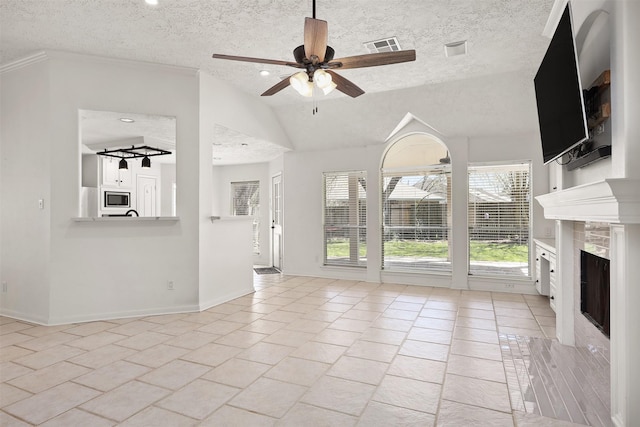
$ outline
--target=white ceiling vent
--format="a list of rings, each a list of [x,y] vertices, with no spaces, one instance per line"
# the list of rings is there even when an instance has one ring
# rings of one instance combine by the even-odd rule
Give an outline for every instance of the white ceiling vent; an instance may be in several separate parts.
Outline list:
[[[367,42],[363,43],[366,49],[371,53],[377,53],[386,52],[397,51],[401,50],[398,41],[396,37],[391,37],[389,38]]]
[[[455,42],[444,44],[445,54],[446,57],[450,57],[459,55],[463,55],[467,53],[467,41],[466,40],[462,41]]]

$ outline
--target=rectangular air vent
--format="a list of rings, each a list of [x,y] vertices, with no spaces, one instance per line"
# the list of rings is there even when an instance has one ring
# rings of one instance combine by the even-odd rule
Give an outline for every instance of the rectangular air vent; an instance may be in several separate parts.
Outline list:
[[[367,42],[363,43],[366,49],[371,53],[377,53],[386,52],[397,51],[401,50],[398,41],[396,37],[391,37],[389,38]]]

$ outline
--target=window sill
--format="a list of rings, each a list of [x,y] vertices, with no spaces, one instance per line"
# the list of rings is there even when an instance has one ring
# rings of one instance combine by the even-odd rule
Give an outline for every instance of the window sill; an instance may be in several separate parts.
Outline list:
[[[365,265],[356,265],[336,264],[323,264],[322,267],[324,269],[345,269],[349,270],[354,269],[365,269],[368,267]]]

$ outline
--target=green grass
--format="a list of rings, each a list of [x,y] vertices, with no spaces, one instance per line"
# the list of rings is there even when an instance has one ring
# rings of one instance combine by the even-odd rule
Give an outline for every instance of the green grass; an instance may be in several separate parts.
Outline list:
[[[327,259],[338,258],[349,257],[349,244],[347,240],[335,240],[330,242],[327,246]],[[360,244],[359,251],[359,257],[366,257],[366,244]]]
[[[472,241],[470,251],[471,261],[490,261],[515,262],[528,263],[528,245],[509,243],[495,243]],[[423,257],[447,258],[448,254],[448,247],[447,242],[441,241],[424,242],[403,240],[388,241],[385,245],[385,255],[390,256]],[[349,256],[349,246],[347,240],[337,240],[329,243],[327,247],[327,258],[340,258]],[[362,257],[366,256],[366,244],[361,244],[359,248],[359,255]]]

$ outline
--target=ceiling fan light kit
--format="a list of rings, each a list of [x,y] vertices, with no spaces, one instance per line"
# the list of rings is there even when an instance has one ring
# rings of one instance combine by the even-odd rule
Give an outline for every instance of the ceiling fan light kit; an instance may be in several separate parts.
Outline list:
[[[354,98],[364,94],[363,90],[347,79],[337,74],[334,70],[359,68],[410,62],[416,59],[415,50],[398,50],[334,59],[335,50],[327,45],[328,35],[328,22],[315,18],[315,0],[313,0],[313,18],[305,18],[304,31],[304,44],[295,48],[293,52],[295,62],[218,54],[213,54],[212,58],[266,64],[281,65],[303,70],[296,73],[291,76],[280,81],[263,93],[262,96],[270,96],[291,85],[297,92],[306,97],[312,96],[314,92],[314,83],[325,95],[336,89]]]

